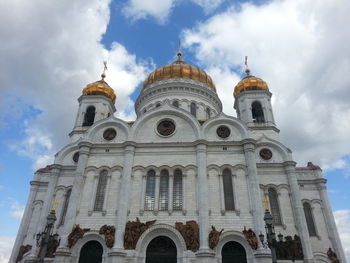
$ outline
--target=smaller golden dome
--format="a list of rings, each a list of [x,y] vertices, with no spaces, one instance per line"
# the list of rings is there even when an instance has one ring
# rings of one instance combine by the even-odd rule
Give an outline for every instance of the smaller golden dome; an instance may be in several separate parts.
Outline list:
[[[267,83],[263,80],[254,76],[250,75],[249,74],[249,70],[246,70],[247,76],[245,77],[235,86],[233,95],[236,96],[242,92],[244,91],[253,90],[269,90]]]
[[[114,90],[104,81],[105,74],[102,74],[102,79],[98,81],[88,84],[83,90],[82,94],[85,95],[103,95],[111,99],[113,103],[115,103],[116,97]]]
[[[184,78],[189,79],[196,80],[203,83],[207,85],[215,91],[216,91],[215,85],[211,78],[206,72],[195,66],[188,64],[181,59],[182,53],[179,51],[177,54],[178,58],[175,62],[156,69],[156,70],[149,74],[143,84],[143,90],[147,86],[158,81],[166,79],[177,78]]]

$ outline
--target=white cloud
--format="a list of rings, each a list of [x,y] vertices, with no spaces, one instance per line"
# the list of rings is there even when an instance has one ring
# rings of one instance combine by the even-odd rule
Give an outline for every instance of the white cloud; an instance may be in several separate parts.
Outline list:
[[[11,204],[10,208],[10,212],[9,213],[11,217],[17,219],[17,220],[21,220],[24,212],[25,207],[17,202],[16,200],[15,202]]]
[[[348,262],[350,262],[350,227],[349,229],[350,221],[350,210],[337,210],[339,211],[334,211],[334,215],[336,223],[344,251]]]
[[[350,5],[350,1],[316,0],[308,3],[302,0],[277,0],[258,6],[248,3],[238,7],[233,6],[223,13],[217,14],[193,28],[184,31],[182,43],[195,54],[199,64],[210,73],[217,84],[218,92],[224,103],[224,112],[233,113],[233,98],[226,98],[232,94],[238,76],[233,70],[238,68],[242,71],[244,56],[249,55],[249,66],[253,74],[266,80],[273,95],[272,99],[276,122],[281,131],[281,138],[294,152],[294,158],[303,166],[309,160],[322,166],[327,167],[349,153],[350,143],[348,139],[350,108],[349,102],[350,96],[349,88],[350,84],[350,46],[345,43],[350,43],[350,32],[343,29],[345,25],[350,23],[348,12]]]
[[[0,35],[2,39],[0,43],[0,52],[2,56],[0,63],[0,80],[1,84],[0,112],[2,121],[14,117],[18,120],[26,116],[24,108],[33,105],[38,112],[35,118],[30,115],[25,123],[25,139],[12,142],[12,148],[22,155],[29,156],[36,161],[34,168],[45,165],[52,160],[53,152],[63,145],[68,141],[68,132],[72,129],[78,105],[77,100],[86,84],[99,80],[102,69],[102,60],[108,60],[108,68],[106,81],[114,88],[117,94],[116,108],[118,116],[130,118],[134,115],[129,97],[133,93],[137,86],[146,76],[146,72],[150,64],[144,61],[139,61],[122,46],[118,43],[113,43],[109,51],[100,44],[103,35],[106,31],[110,16],[109,4],[110,0],[78,0],[73,3],[69,0],[55,1],[36,0],[30,1],[22,0],[0,1]],[[14,106],[8,109],[9,102]]]
[[[227,0],[192,0],[192,2],[202,7],[206,13],[212,12],[214,10],[224,2]]]
[[[5,236],[0,236],[0,263],[8,263],[15,240],[15,237]]]

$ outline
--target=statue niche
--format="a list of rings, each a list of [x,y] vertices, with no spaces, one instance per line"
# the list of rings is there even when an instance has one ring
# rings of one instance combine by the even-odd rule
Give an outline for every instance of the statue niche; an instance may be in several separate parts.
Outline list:
[[[112,248],[114,244],[115,236],[115,230],[116,230],[114,226],[103,225],[100,229],[99,232],[99,234],[104,235],[106,244],[107,247]]]
[[[182,222],[177,222],[175,223],[175,227],[180,233],[184,239],[186,244],[186,248],[195,252],[199,249],[199,227],[197,223],[198,222],[191,220],[193,221],[187,221],[186,224],[180,223]]]
[[[222,233],[224,229],[223,228],[220,232],[216,230],[217,229],[213,226],[211,227],[212,229],[209,234],[209,247],[212,249],[214,249],[217,245],[219,241],[220,237],[220,236]]]
[[[128,221],[126,224],[124,238],[124,248],[127,249],[135,249],[138,240],[144,231],[146,231],[150,226],[156,222],[156,220],[150,221],[148,221],[145,223],[140,222],[139,218],[137,216],[136,221]]]

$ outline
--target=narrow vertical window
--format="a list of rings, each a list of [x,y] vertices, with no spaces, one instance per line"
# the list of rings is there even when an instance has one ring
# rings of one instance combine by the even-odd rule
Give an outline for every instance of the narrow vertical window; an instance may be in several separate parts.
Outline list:
[[[159,199],[159,210],[168,210],[168,206],[169,188],[169,172],[166,170],[162,170],[160,176],[160,180]]]
[[[93,106],[89,106],[87,109],[84,117],[83,126],[90,126],[94,123],[95,113],[95,107]]]
[[[281,225],[282,223],[279,206],[278,201],[278,196],[276,190],[273,188],[269,188],[268,190],[268,194],[270,203],[271,211],[273,217],[273,221],[275,225]]]
[[[196,103],[192,102],[190,106],[190,111],[192,115],[196,117],[197,109]]]
[[[64,203],[62,209],[61,215],[60,218],[59,225],[63,225],[65,220],[65,218],[67,211],[70,197],[71,193],[71,189],[68,189],[65,195]]]
[[[225,169],[223,172],[223,184],[224,194],[225,206],[225,210],[234,210],[234,200],[233,193],[232,176],[231,172],[229,169]]]
[[[211,112],[209,107],[206,108],[206,114],[208,120],[211,116]]]
[[[107,176],[108,172],[106,170],[102,170],[99,176],[96,194],[95,202],[94,207],[94,211],[102,211],[105,197],[105,194],[107,182]]]
[[[145,210],[154,210],[155,196],[155,179],[156,179],[154,170],[149,170],[147,174],[146,187],[145,206]]]
[[[179,107],[179,102],[180,101],[176,100],[174,101],[173,101],[172,105],[175,107]]]
[[[183,206],[183,180],[182,171],[178,169],[177,168],[174,172],[173,194],[173,210],[182,210]]]
[[[306,203],[303,203],[304,212],[308,229],[310,237],[311,236],[316,236],[316,230],[312,213],[312,210],[310,204],[305,202]]]
[[[258,123],[264,123],[265,121],[263,110],[261,105],[260,102],[256,101],[252,103],[252,114],[253,122]]]

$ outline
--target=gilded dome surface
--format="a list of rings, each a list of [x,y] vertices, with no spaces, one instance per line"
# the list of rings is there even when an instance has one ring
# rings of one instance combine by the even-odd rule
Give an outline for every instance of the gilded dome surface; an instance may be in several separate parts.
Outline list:
[[[82,94],[85,95],[103,95],[111,99],[113,103],[115,103],[116,97],[114,90],[104,81],[104,75],[102,75],[102,79],[100,80],[87,85],[83,90]]]
[[[263,80],[254,76],[251,75],[250,76],[248,72],[246,77],[245,77],[235,86],[233,95],[236,96],[242,92],[244,91],[251,90],[269,90],[267,83]]]
[[[166,79],[177,78],[185,78],[199,81],[207,85],[215,91],[216,91],[215,85],[211,78],[207,73],[196,66],[191,65],[181,60],[181,52],[178,52],[178,60],[172,63],[156,69],[156,70],[149,74],[149,75],[146,79],[143,84],[143,90],[147,86],[158,81]]]

